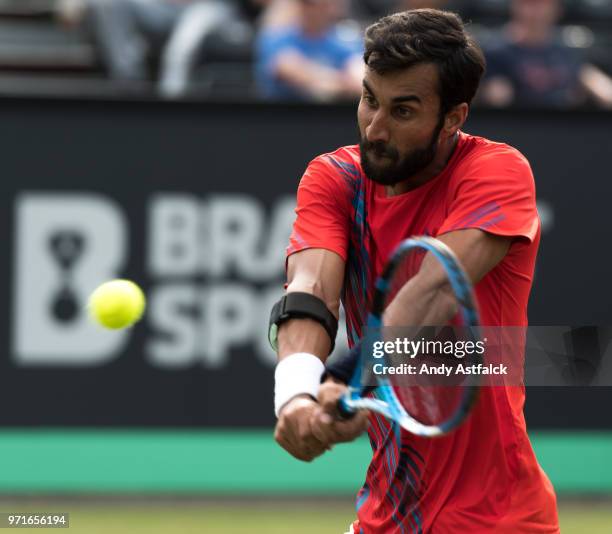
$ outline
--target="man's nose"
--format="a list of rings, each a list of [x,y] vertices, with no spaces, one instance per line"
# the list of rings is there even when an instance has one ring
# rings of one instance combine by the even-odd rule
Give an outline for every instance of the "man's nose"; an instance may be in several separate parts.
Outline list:
[[[389,141],[389,132],[386,114],[382,110],[378,109],[374,115],[371,122],[366,128],[365,132],[368,142],[373,143],[377,142],[388,143]]]

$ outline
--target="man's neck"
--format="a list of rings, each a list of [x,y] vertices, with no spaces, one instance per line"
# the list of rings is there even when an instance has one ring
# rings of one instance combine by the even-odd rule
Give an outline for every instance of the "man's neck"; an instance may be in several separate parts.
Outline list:
[[[427,167],[417,174],[407,179],[392,186],[385,186],[386,196],[390,197],[399,195],[413,190],[425,184],[439,175],[445,168],[453,154],[459,139],[459,134],[457,133],[452,137],[447,139],[439,145],[435,158]]]

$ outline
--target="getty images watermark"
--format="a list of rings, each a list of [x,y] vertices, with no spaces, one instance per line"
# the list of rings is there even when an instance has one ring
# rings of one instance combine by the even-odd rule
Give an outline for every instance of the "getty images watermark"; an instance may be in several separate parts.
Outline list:
[[[472,361],[468,363],[464,361],[447,364],[443,360],[450,357],[459,360],[473,360],[469,357],[479,356],[483,357],[486,353],[487,339],[475,340],[444,340],[427,338],[422,336],[418,338],[398,337],[392,340],[380,341],[372,341],[372,359],[382,361],[372,363],[372,372],[376,375],[410,375],[415,376],[422,375],[426,376],[437,375],[449,377],[453,375],[508,375],[508,365],[500,364],[488,364]],[[388,364],[382,362],[392,361],[397,356],[409,359],[411,363]],[[437,363],[429,357],[440,357]]]
[[[451,327],[389,328],[368,331],[362,345],[363,383],[374,386],[378,377],[391,378],[397,385],[460,385],[463,380],[471,380],[476,374],[483,385],[504,386],[612,386],[612,328],[592,326],[533,326],[529,327]]]

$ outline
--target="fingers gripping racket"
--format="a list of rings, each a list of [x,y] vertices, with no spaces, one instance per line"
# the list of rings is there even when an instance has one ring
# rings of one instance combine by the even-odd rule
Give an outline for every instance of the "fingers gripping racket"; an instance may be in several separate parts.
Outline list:
[[[357,362],[350,380],[348,391],[338,402],[338,413],[343,418],[350,418],[357,410],[366,409],[376,412],[400,424],[404,429],[418,436],[433,437],[449,433],[465,420],[477,398],[480,380],[476,374],[466,375],[460,382],[431,384],[413,381],[408,385],[400,380],[400,375],[372,375],[373,361],[359,342],[353,349],[352,357]],[[454,254],[444,243],[432,237],[415,237],[404,240],[397,248],[376,283],[372,306],[367,322],[368,332],[378,332],[380,336],[383,312],[395,295],[418,271],[424,256],[428,253],[443,267],[459,311],[452,322],[474,339],[479,339],[478,327],[479,319],[471,284]],[[390,363],[388,354],[375,361],[383,364]],[[478,354],[470,356],[472,364],[483,360]]]

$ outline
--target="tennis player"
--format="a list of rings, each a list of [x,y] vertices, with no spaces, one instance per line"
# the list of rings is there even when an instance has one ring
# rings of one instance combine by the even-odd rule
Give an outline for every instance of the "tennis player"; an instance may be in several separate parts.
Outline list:
[[[407,236],[434,235],[454,251],[474,284],[483,325],[527,325],[527,308],[540,236],[533,175],[526,157],[512,147],[461,131],[485,67],[484,57],[456,14],[421,8],[381,19],[366,30],[364,59],[366,66],[358,112],[360,145],[343,147],[313,159],[303,176],[297,194],[297,214],[287,255],[288,292],[272,311],[271,339],[278,344],[279,361],[275,374],[276,441],[297,459],[311,461],[336,443],[354,439],[367,428],[374,455],[357,498],[357,520],[350,529],[356,534],[429,533],[559,533],[555,495],[551,484],[537,462],[527,434],[523,412],[525,393],[523,387],[485,387],[469,419],[450,435],[435,440],[413,436],[379,415],[359,413],[353,420],[339,422],[332,415],[337,400],[346,387],[333,375],[318,389],[324,363],[334,344],[340,299],[345,307],[350,343],[359,340],[374,282],[394,247]],[[430,273],[420,270],[408,302],[392,302],[383,319],[386,325],[402,324],[402,310],[407,306],[427,312],[443,305],[445,290]]]

